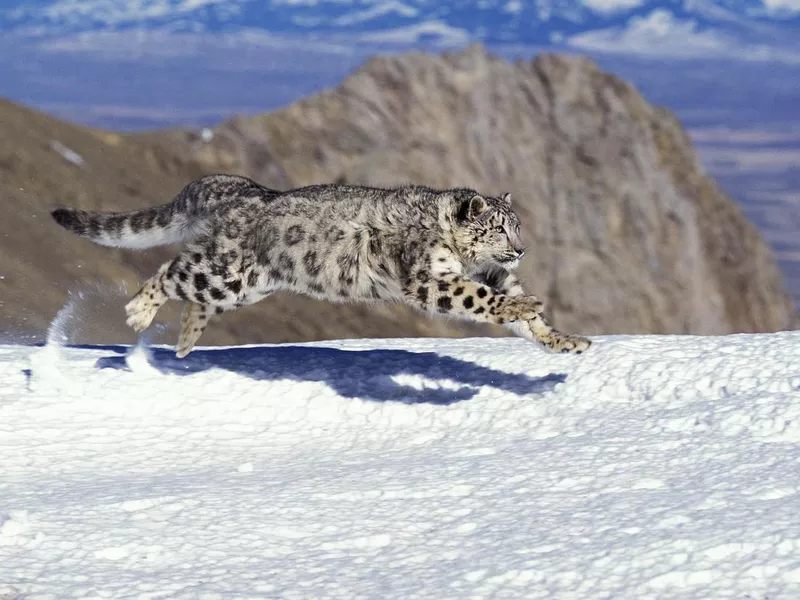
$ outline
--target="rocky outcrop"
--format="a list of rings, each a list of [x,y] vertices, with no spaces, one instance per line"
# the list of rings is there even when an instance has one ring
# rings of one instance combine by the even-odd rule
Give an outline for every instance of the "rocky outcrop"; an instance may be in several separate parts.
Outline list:
[[[520,270],[530,289],[543,298],[554,323],[566,330],[587,333],[656,332],[710,334],[743,331],[772,331],[790,327],[794,312],[773,257],[756,230],[702,170],[684,131],[671,112],[650,106],[631,85],[599,70],[589,59],[545,54],[530,62],[511,63],[489,55],[475,45],[461,53],[438,56],[423,54],[374,58],[336,88],[302,100],[280,111],[222,125],[209,142],[186,133],[173,133],[168,144],[204,171],[227,170],[246,174],[279,188],[332,181],[383,186],[412,182],[436,187],[471,186],[493,194],[512,191],[531,248]],[[258,148],[258,159],[253,159],[246,148]]]

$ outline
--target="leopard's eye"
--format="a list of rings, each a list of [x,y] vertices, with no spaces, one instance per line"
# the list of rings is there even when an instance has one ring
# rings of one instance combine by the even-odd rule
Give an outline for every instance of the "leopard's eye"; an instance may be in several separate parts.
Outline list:
[[[501,233],[505,233],[505,230],[503,226],[496,226],[495,229],[496,232]]]

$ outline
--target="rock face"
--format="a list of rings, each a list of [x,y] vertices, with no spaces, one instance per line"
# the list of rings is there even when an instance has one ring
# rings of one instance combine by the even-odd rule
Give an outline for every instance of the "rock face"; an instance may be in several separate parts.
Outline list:
[[[337,87],[260,117],[233,119],[210,132],[172,131],[124,136],[82,129],[0,100],[0,199],[4,217],[0,222],[0,330],[7,338],[30,334],[35,341],[73,289],[88,295],[82,321],[72,328],[72,342],[131,342],[134,337],[124,324],[124,300],[174,251],[160,248],[143,254],[97,247],[64,232],[49,220],[48,211],[59,204],[104,210],[124,210],[167,202],[191,179],[210,172],[240,173],[279,189],[330,181],[386,186],[410,182],[438,187],[469,186],[493,195],[511,191],[530,246],[519,272],[531,291],[543,299],[553,324],[574,333],[670,332],[703,334],[777,330],[792,327],[793,309],[772,256],[755,230],[701,169],[687,137],[671,113],[651,106],[629,85],[601,71],[585,58],[550,55],[512,64],[473,47],[461,53],[439,56],[419,54],[373,59]],[[429,319],[401,306],[338,306],[290,295],[277,296],[222,317],[201,339],[204,344],[294,341],[349,337],[438,336],[504,334],[504,330]],[[159,314],[159,320],[177,322],[177,309]],[[127,294],[106,292],[126,284]],[[174,327],[162,341],[174,343]]]
[[[531,291],[543,299],[553,321],[564,330],[586,333],[652,332],[709,334],[778,330],[792,326],[793,309],[770,251],[750,223],[702,170],[685,133],[671,112],[651,106],[628,84],[600,70],[586,58],[544,54],[531,62],[508,63],[474,46],[464,52],[440,56],[421,54],[373,59],[337,87],[270,114],[224,124],[209,143],[184,133],[171,134],[170,145],[193,159],[202,171],[227,170],[246,174],[277,186],[295,186],[332,181],[382,186],[412,182],[436,187],[469,186],[494,194],[511,191],[531,248],[520,270]],[[258,148],[258,159],[251,158],[247,148]]]

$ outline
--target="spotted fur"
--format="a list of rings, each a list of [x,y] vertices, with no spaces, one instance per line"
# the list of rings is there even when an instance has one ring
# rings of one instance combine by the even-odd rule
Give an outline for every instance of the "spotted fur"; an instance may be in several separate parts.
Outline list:
[[[559,333],[546,323],[541,302],[525,292],[513,271],[524,254],[519,221],[512,208],[510,196],[488,197],[469,189],[436,190],[419,186],[385,189],[338,185],[317,185],[278,193],[243,177],[216,175],[193,181],[169,205],[126,213],[94,213],[61,208],[52,213],[57,223],[99,244],[135,248],[184,241],[183,251],[162,266],[126,306],[129,325],[139,332],[147,328],[162,305],[171,299],[187,303],[177,349],[180,357],[190,353],[212,316],[254,303],[278,290],[289,290],[336,302],[400,300],[429,313],[503,325],[553,351],[581,353],[591,345],[588,339]]]

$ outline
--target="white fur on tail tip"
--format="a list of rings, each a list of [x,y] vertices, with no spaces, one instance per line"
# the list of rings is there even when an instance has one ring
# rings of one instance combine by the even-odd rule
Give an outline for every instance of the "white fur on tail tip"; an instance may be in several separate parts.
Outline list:
[[[163,245],[183,243],[196,237],[202,233],[203,222],[191,224],[185,223],[180,224],[172,223],[166,227],[155,227],[135,233],[126,225],[121,234],[112,234],[103,231],[100,235],[91,238],[95,243],[105,246],[132,249],[145,249]]]

